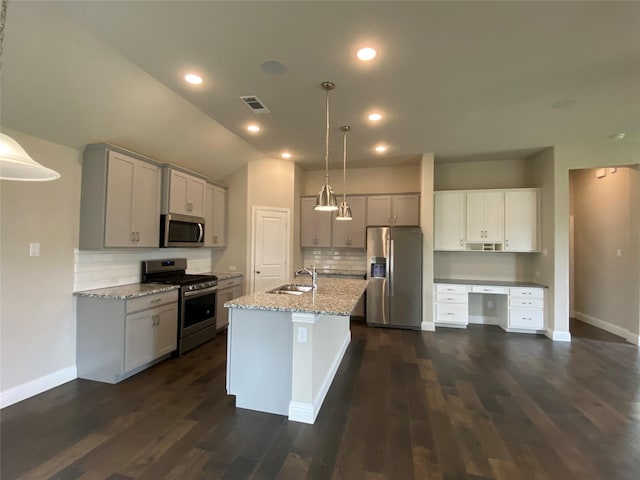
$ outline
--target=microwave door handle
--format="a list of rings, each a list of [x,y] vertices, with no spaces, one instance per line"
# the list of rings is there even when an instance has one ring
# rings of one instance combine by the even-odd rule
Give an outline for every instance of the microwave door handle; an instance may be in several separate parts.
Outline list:
[[[203,223],[198,223],[199,235],[197,242],[200,243],[203,241],[204,233]]]

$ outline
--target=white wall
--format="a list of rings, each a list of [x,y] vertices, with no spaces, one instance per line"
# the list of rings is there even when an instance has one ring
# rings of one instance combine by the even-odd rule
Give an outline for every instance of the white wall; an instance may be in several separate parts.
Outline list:
[[[600,324],[605,322],[625,336],[624,332],[638,333],[638,297],[637,293],[639,272],[637,267],[640,256],[633,232],[638,230],[638,218],[632,208],[633,191],[637,186],[638,168],[620,167],[614,172],[608,172],[604,178],[597,178],[595,169],[571,170],[570,176],[575,222],[575,274],[573,280],[575,287],[575,314],[577,318]]]
[[[74,249],[78,244],[81,167],[81,152],[17,132],[7,131],[34,159],[62,174],[61,179],[50,182],[0,182],[1,231],[0,236],[0,295],[1,375],[2,405],[4,406],[75,378],[75,308],[72,294],[74,281]],[[29,257],[29,242],[40,242],[41,250],[40,257]]]
[[[442,190],[491,189],[536,187],[532,180],[527,174],[527,166],[529,162],[527,159],[514,159],[510,160],[493,160],[444,162],[436,162],[434,176],[434,190]]]

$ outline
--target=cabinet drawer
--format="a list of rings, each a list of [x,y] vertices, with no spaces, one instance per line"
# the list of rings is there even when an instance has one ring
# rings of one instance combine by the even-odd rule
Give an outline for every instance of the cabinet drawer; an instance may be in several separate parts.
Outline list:
[[[440,322],[462,324],[468,324],[468,309],[467,305],[455,304],[444,304],[436,303],[436,322]]]
[[[540,298],[520,298],[511,296],[510,299],[510,304],[509,302],[510,307],[516,307],[536,309],[537,308],[544,308],[544,300]]]
[[[236,277],[230,278],[223,280],[219,280],[218,283],[218,290],[225,289],[223,288],[228,288],[239,285],[242,285],[242,277],[240,276],[241,277]]]
[[[436,292],[439,293],[465,293],[465,294],[469,291],[467,285],[443,284],[435,284]]]
[[[466,293],[461,294],[453,293],[436,293],[436,303],[441,303],[468,304],[468,294]]]
[[[531,288],[515,287],[510,289],[510,294],[512,297],[535,298],[540,298],[540,299],[544,298],[544,289],[540,288]]]
[[[505,287],[485,285],[473,285],[470,290],[474,293],[502,294],[507,294],[508,292],[507,288]]]
[[[543,310],[511,309],[509,312],[509,327],[529,329],[542,329],[544,326],[544,317]]]
[[[177,302],[178,298],[178,289],[158,294],[153,294],[127,300],[126,305],[126,314],[158,306],[173,302]]]

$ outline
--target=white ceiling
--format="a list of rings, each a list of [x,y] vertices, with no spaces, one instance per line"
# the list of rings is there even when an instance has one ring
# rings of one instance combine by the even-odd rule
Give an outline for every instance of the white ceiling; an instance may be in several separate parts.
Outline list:
[[[341,124],[349,124],[349,166],[390,165],[415,160],[424,152],[433,152],[439,160],[474,156],[519,157],[553,144],[605,140],[613,133],[627,132],[626,141],[640,141],[640,2],[400,2],[396,1],[198,2],[174,1],[120,2],[13,2],[9,3],[2,84],[2,125],[73,146],[107,140],[221,178],[260,153],[275,158],[286,148],[305,169],[322,168],[324,155],[324,94],[319,83],[333,80],[337,87],[331,94],[331,168],[340,167],[342,157]],[[257,95],[273,113],[256,116],[237,99],[242,95]],[[366,65],[355,58],[355,50],[366,43],[377,47],[379,56]],[[185,84],[181,76],[189,69],[200,71],[207,81],[198,89]],[[261,71],[262,62],[281,61],[288,69],[278,76]],[[377,126],[369,125],[365,114],[375,107],[386,114]],[[250,136],[243,127],[252,120],[261,123],[262,132]],[[382,157],[371,150],[380,141],[391,147]],[[554,102],[569,99],[575,103],[566,109],[551,108]]]

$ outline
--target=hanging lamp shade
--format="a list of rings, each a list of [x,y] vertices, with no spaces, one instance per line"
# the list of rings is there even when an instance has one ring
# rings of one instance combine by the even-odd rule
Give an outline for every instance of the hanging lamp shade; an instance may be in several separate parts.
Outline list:
[[[316,200],[315,210],[322,211],[334,211],[338,209],[338,207],[335,195],[329,183],[328,163],[329,147],[329,92],[335,88],[335,83],[326,81],[321,84],[322,88],[326,93],[326,123],[325,146],[325,181],[323,186],[320,191]]]
[[[46,181],[55,180],[61,177],[59,173],[40,164],[31,158],[25,150],[13,139],[4,133],[0,133],[0,179],[4,180],[25,181]]]
[[[352,216],[350,207],[346,200],[346,161],[347,143],[346,136],[347,138],[347,133],[350,129],[350,126],[344,125],[339,128],[343,131],[343,198],[338,208],[336,220],[343,221],[347,221],[352,220]]]

